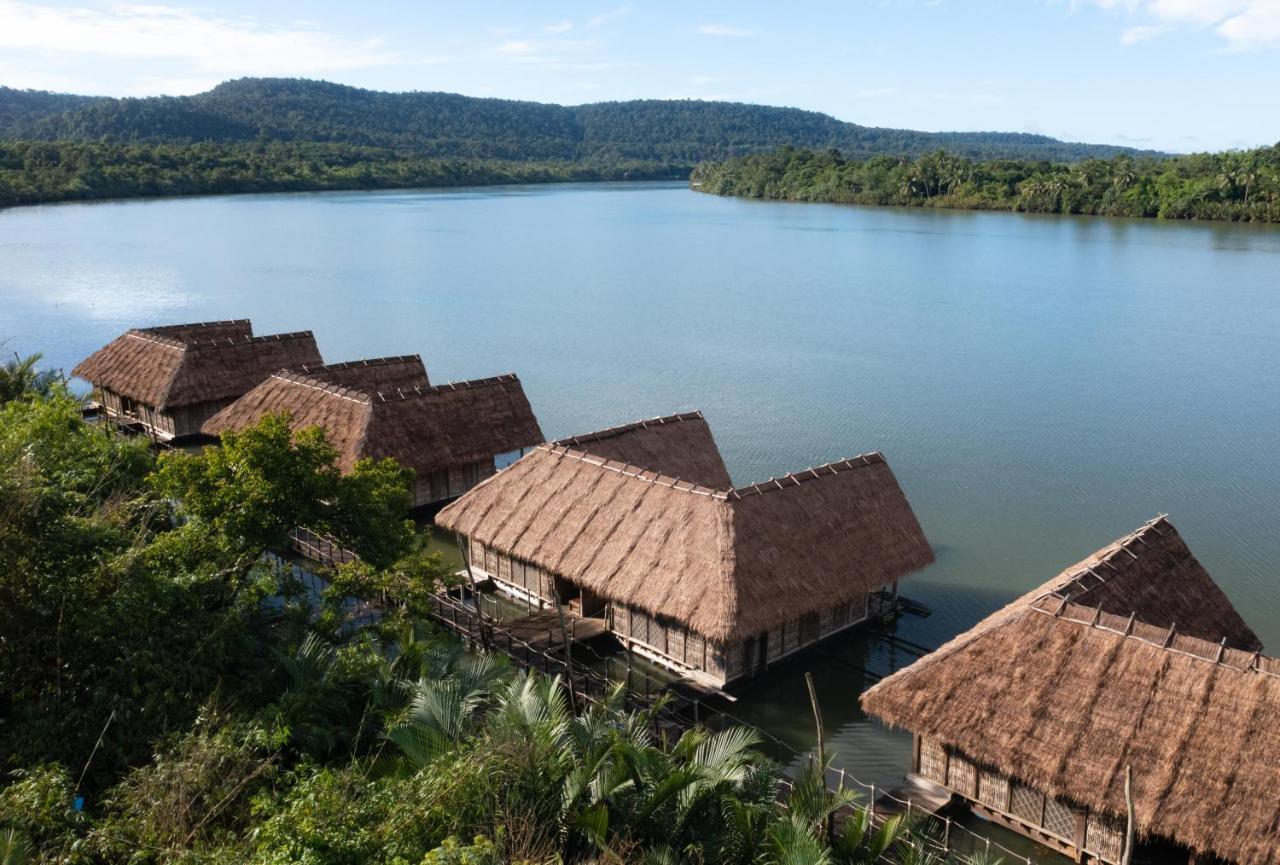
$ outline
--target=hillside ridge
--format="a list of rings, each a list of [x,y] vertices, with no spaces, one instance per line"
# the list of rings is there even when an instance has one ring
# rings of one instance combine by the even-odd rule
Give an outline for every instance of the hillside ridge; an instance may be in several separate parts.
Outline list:
[[[1004,132],[931,132],[863,126],[810,110],[734,102],[646,99],[589,103],[571,106],[432,91],[385,92],[318,80],[291,78],[239,78],[192,96],[93,97],[0,87],[0,138],[156,144],[302,142],[389,148],[424,157],[532,161],[645,161],[690,168],[699,162],[767,151],[782,145],[837,150],[854,157],[884,154],[915,156],[941,148],[974,159],[1016,158],[1067,161],[1121,155],[1162,155],[1113,145],[1066,142],[1039,134]]]

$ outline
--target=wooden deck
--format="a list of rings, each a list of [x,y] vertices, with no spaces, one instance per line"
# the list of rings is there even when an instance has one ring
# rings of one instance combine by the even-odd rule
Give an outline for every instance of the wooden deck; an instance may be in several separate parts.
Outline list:
[[[563,630],[557,611],[553,609],[535,611],[526,616],[501,622],[500,626],[514,638],[528,644],[533,650],[546,651],[562,648],[566,631],[570,643],[590,641],[609,632],[604,618],[582,617],[565,607]]]
[[[909,810],[912,815],[937,814],[949,805],[953,799],[953,792],[938,784],[913,773],[907,775],[903,786],[894,789],[879,797],[875,803],[876,818],[892,816],[896,814],[906,814]]]

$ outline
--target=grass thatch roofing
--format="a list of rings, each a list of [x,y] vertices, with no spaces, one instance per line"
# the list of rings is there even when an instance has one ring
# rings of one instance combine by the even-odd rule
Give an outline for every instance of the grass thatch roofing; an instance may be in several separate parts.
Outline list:
[[[173,325],[130,330],[74,367],[72,374],[136,401],[164,409],[237,398],[279,369],[322,362],[311,331],[254,337],[248,320]]]
[[[1225,594],[1192,553],[1172,524],[1162,516],[1077,563],[1032,593],[1033,597],[1046,593],[1118,615],[1134,614],[1139,620],[1160,627],[1176,626],[1179,633],[1217,642],[1225,638],[1229,646],[1247,651],[1259,651],[1263,646]]]
[[[690,481],[714,489],[726,489],[732,486],[730,476],[714,440],[708,423],[699,411],[662,417],[559,440],[555,444],[585,452],[605,459],[642,467],[672,477]]]
[[[391,457],[422,475],[430,472],[478,461],[542,442],[543,436],[519,380],[514,374],[387,393],[371,393],[336,384],[316,375],[281,370],[205,423],[203,430],[212,436],[252,425],[267,413],[289,412],[294,429],[322,425],[338,451],[340,467],[349,471],[358,459]]]
[[[1166,520],[1157,520],[1098,561],[1130,562],[1128,581],[1154,583],[1163,591],[1112,593],[1078,589],[1061,576],[1003,609],[918,662],[879,683],[861,697],[864,709],[889,723],[947,743],[979,762],[1046,792],[1122,818],[1124,765],[1132,765],[1138,829],[1241,863],[1280,864],[1280,739],[1273,733],[1280,720],[1280,661],[1187,635],[1180,620],[1177,629],[1144,621],[1140,611],[1115,612],[1122,596],[1145,600],[1152,615],[1167,617],[1166,596],[1184,594],[1194,601],[1205,577],[1185,565],[1191,555]],[[1161,574],[1141,564],[1147,558],[1170,566]],[[1219,606],[1216,587],[1207,599],[1211,612]],[[1196,629],[1208,628],[1208,615],[1200,615]]]
[[[295,371],[337,385],[370,394],[385,393],[429,387],[430,383],[424,363],[418,354],[359,360],[340,363],[297,367]]]
[[[604,597],[679,621],[709,638],[727,641],[755,634],[803,614],[829,607],[889,583],[931,562],[934,556],[889,466],[880,454],[869,454],[742,488],[717,490],[568,447],[545,444],[441,511],[436,523],[556,573]]]

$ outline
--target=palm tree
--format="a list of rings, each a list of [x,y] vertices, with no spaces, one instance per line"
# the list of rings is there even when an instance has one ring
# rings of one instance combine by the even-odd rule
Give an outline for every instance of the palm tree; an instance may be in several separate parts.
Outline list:
[[[495,693],[510,674],[509,664],[501,656],[469,653],[456,643],[414,647],[419,666],[416,680],[399,680],[398,685],[401,692],[409,695],[409,706],[400,714],[391,714],[385,738],[398,746],[412,766],[423,767],[456,748],[465,739],[479,732],[483,712],[492,705]]]
[[[0,832],[0,865],[26,865],[31,859],[33,851],[29,842],[16,827],[12,826]]]
[[[1137,181],[1137,172],[1132,162],[1127,159],[1115,160],[1112,178],[1112,188],[1119,192],[1126,190]]]
[[[62,377],[56,370],[40,370],[36,368],[43,356],[38,353],[22,358],[16,355],[0,368],[0,404],[29,396],[48,396]]]

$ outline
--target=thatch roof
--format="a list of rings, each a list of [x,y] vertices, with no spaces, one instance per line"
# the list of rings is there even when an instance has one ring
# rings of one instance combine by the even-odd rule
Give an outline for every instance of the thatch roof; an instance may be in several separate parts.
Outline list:
[[[1172,524],[1162,516],[1078,562],[1024,598],[1025,602],[1046,593],[1118,615],[1135,615],[1138,620],[1160,627],[1176,626],[1179,633],[1217,642],[1225,638],[1229,646],[1247,651],[1259,651],[1263,646],[1225,594],[1192,553]]]
[[[296,367],[294,371],[337,385],[370,394],[386,393],[391,394],[401,390],[405,391],[430,386],[425,366],[419,354],[359,360],[340,363]]]
[[[254,337],[248,320],[232,321],[174,325],[130,330],[74,367],[72,374],[134,400],[163,409],[231,399],[241,396],[276,370],[322,362],[311,331]]]
[[[1280,865],[1280,743],[1274,731],[1280,721],[1280,661],[1186,634],[1184,620],[1203,633],[1221,603],[1218,589],[1196,596],[1207,580],[1166,520],[1157,520],[1093,563],[1094,572],[1107,572],[1109,561],[1132,572],[1113,574],[1110,590],[1099,586],[1081,591],[1063,576],[1013,603],[919,661],[879,683],[862,696],[863,709],[889,723],[944,742],[977,761],[1050,794],[1123,818],[1123,776],[1126,763],[1133,769],[1137,825],[1143,834],[1159,836],[1242,863]],[[1115,612],[1126,598],[1139,600],[1153,617],[1171,618],[1167,597],[1180,596],[1177,628],[1145,622],[1142,611]],[[1197,597],[1209,606],[1205,615],[1188,615]],[[1162,574],[1143,563],[1144,557],[1170,566]],[[1232,611],[1221,631],[1235,631],[1239,617]],[[1234,638],[1257,641],[1246,628]]]
[[[213,436],[252,425],[268,413],[289,412],[294,429],[322,425],[338,451],[340,467],[349,471],[359,459],[391,457],[422,475],[441,469],[476,462],[498,454],[532,446],[544,440],[519,380],[514,374],[387,393],[371,393],[336,384],[319,376],[281,370],[206,422],[202,431]]]
[[[709,638],[726,641],[755,634],[803,614],[834,606],[899,578],[933,561],[933,554],[889,466],[880,454],[869,454],[742,488],[717,490],[568,447],[545,444],[464,495],[437,516],[437,524],[563,576],[604,597],[679,621]]]
[[[657,418],[559,440],[555,444],[585,452],[609,460],[625,463],[715,489],[728,489],[733,484],[707,422],[700,411]]]

